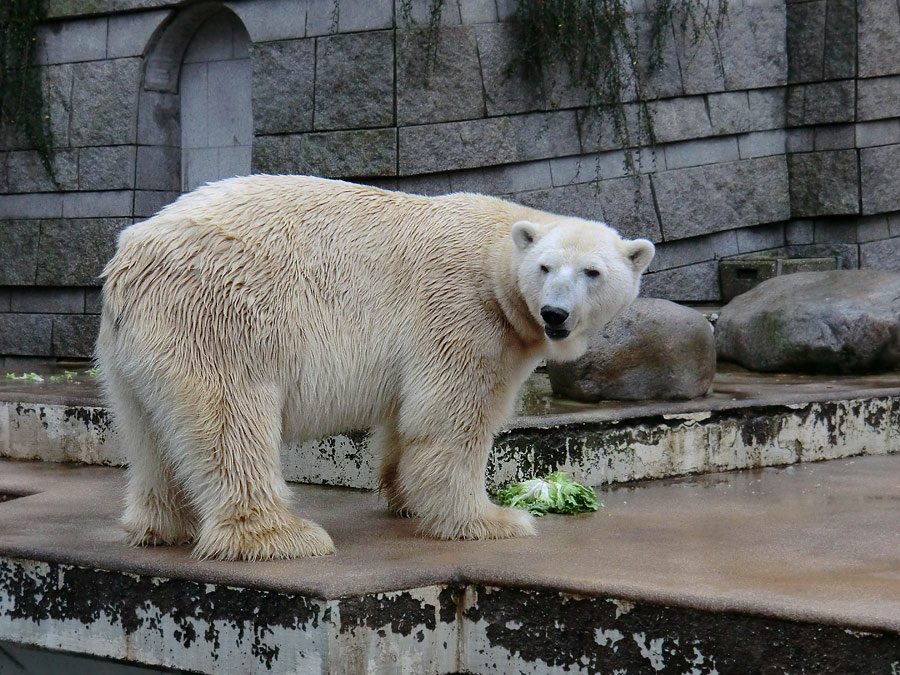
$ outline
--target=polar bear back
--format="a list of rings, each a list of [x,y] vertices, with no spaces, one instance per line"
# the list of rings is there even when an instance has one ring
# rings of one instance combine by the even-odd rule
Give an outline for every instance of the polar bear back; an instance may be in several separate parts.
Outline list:
[[[405,380],[421,376],[423,368],[444,368],[439,340],[458,357],[500,347],[502,312],[497,305],[495,277],[507,269],[511,223],[523,218],[538,219],[545,214],[495,198],[473,194],[421,197],[343,182],[296,176],[254,176],[216,182],[185,195],[150,219],[124,230],[117,253],[105,270],[104,305],[101,345],[115,365],[138,387],[140,378],[168,387],[174,363],[186,381],[215,377],[246,377],[277,382],[287,408],[300,408],[314,400],[317,409],[284,419],[318,419],[314,429],[296,428],[288,435],[300,437],[372,422],[394,403]]]

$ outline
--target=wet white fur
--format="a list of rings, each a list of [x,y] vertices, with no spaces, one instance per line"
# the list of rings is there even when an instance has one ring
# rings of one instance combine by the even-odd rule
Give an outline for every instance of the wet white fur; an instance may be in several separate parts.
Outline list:
[[[419,517],[424,534],[451,539],[503,538],[535,533],[530,515],[491,504],[484,490],[484,471],[493,436],[511,412],[516,392],[540,358],[577,358],[588,336],[631,302],[654,251],[650,242],[622,240],[606,225],[542,212],[490,197],[465,193],[428,198],[336,181],[294,176],[255,176],[221,181],[187,194],[152,218],[122,231],[116,255],[106,268],[97,356],[105,388],[130,462],[124,522],[131,544],[195,543],[195,556],[247,560],[317,555],[334,551],[330,537],[317,525],[293,515],[278,459],[281,441],[319,437],[352,428],[373,428],[373,442],[382,454],[381,489],[393,511]],[[553,343],[545,337],[539,309],[549,299],[570,311],[571,336]],[[585,269],[600,270],[600,277],[588,279]]]

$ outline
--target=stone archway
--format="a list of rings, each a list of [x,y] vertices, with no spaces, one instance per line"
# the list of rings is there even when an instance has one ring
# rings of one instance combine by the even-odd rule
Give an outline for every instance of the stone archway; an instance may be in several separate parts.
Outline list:
[[[249,36],[237,16],[218,2],[201,2],[177,11],[157,30],[145,53],[144,70],[139,99],[136,164],[135,217],[148,217],[192,185],[185,179],[183,91],[182,75],[183,65],[204,63],[204,47],[215,43],[216,36],[211,34],[217,27],[227,23],[233,44],[240,43],[236,50],[232,45],[231,57],[236,53],[246,56],[246,77],[243,89],[237,91],[232,86],[224,97],[216,95],[221,100],[245,95],[246,105],[239,108],[241,129],[250,128],[249,136],[238,138],[239,143],[222,143],[212,147],[219,148],[248,146],[244,156],[239,148],[220,167],[227,173],[204,173],[203,181],[250,171],[250,146],[252,139],[252,116],[250,106]],[[197,145],[201,142],[189,129],[187,139],[191,149],[209,146]],[[224,126],[218,126],[214,141],[219,144]],[[188,99],[195,96],[196,92],[189,92]],[[224,116],[229,120],[234,117],[229,113]],[[209,100],[207,91],[206,102],[207,113]]]

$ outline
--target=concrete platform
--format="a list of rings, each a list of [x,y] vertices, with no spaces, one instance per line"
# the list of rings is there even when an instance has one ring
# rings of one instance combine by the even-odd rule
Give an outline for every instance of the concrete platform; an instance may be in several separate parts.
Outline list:
[[[538,537],[498,542],[441,542],[417,537],[414,521],[392,518],[371,493],[339,488],[296,486],[297,511],[321,523],[332,535],[339,551],[333,557],[272,563],[194,562],[185,548],[127,549],[117,525],[123,474],[115,468],[0,461],[0,492],[14,498],[0,504],[0,640],[198,672],[503,673],[737,673],[897,673],[900,655],[900,455],[851,459],[661,481],[599,490],[603,510],[580,517],[547,516],[539,522]]]
[[[490,487],[564,468],[582,483],[594,486],[699,473],[779,465],[861,455],[889,454],[900,449],[900,372],[862,377],[825,377],[756,374],[734,368],[717,373],[710,396],[683,402],[608,402],[590,405],[553,398],[546,375],[537,372],[527,383],[516,415],[496,438],[485,476]],[[112,419],[101,401],[95,379],[80,372],[72,383],[43,382],[39,383],[0,379],[0,457],[120,465],[125,462]],[[282,455],[285,477],[296,482],[371,488],[376,484],[377,459],[368,446],[368,434],[362,431],[284,446]]]

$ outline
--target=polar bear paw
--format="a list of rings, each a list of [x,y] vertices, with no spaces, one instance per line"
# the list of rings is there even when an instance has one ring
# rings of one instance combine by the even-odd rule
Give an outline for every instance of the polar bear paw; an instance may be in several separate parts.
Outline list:
[[[192,519],[182,512],[173,510],[166,511],[158,510],[146,510],[141,513],[128,512],[121,522],[126,534],[126,540],[129,545],[136,546],[184,545],[190,543],[194,539],[196,526]]]
[[[423,528],[426,533],[441,539],[465,539],[469,540],[484,539],[502,539],[537,535],[533,517],[525,511],[502,507],[491,504],[483,510],[480,515],[461,521],[451,521],[443,520],[430,523],[423,521]]]
[[[310,557],[334,553],[334,544],[325,530],[315,523],[287,513],[268,519],[263,516],[251,519],[231,519],[201,530],[192,556],[201,559],[256,561]]]

